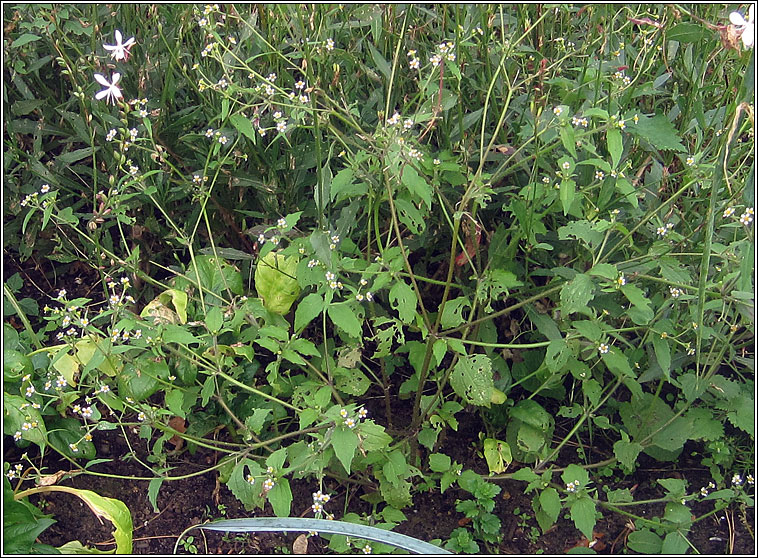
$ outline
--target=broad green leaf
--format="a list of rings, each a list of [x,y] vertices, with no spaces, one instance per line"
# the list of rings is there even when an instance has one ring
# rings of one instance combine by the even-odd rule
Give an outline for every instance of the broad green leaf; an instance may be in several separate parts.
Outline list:
[[[41,37],[30,33],[24,33],[16,39],[10,44],[11,48],[17,48],[29,43],[40,40]]]
[[[263,481],[263,469],[257,462],[247,458],[243,458],[235,465],[227,482],[227,486],[237,499],[241,501],[247,510],[251,510],[255,507],[263,508],[264,499],[261,495],[261,484]]]
[[[592,224],[586,220],[576,220],[558,228],[559,240],[565,240],[572,237],[583,242],[589,246],[598,245],[602,242],[604,235],[600,232],[593,229]]]
[[[334,370],[335,382],[335,387],[340,391],[358,397],[364,395],[371,385],[369,378],[360,370],[354,368],[352,369],[338,367]]]
[[[43,450],[47,442],[47,433],[45,424],[38,410],[28,405],[29,402],[23,397],[14,395],[4,392],[3,397],[3,403],[4,411],[3,430],[5,435],[12,436],[17,432],[21,432],[22,439],[27,440],[36,444]]]
[[[609,352],[601,354],[601,357],[608,369],[616,375],[623,376],[635,377],[635,375],[630,367],[628,359],[624,353],[619,349],[611,349]]]
[[[255,269],[255,286],[259,296],[263,299],[265,308],[275,314],[286,314],[299,295],[300,289],[296,277],[296,273],[298,261],[297,257],[287,257],[280,253],[270,252],[260,259]]]
[[[371,420],[366,420],[359,425],[360,439],[360,446],[364,451],[369,452],[387,448],[392,441],[392,437],[386,433],[384,427],[375,423]]]
[[[353,430],[342,424],[338,424],[334,429],[331,439],[335,454],[349,476],[351,469],[351,464],[356,450],[359,445],[359,439],[357,433]]]
[[[502,473],[508,468],[513,459],[511,453],[510,447],[507,442],[491,438],[485,438],[483,445],[483,453],[489,469],[490,474]]]
[[[658,535],[645,528],[631,532],[628,537],[627,543],[629,548],[634,551],[644,555],[656,555],[661,554],[663,540]]]
[[[589,540],[593,540],[593,530],[596,522],[595,515],[595,503],[591,498],[584,496],[579,498],[571,504],[570,511],[571,518],[575,525],[584,535]]]
[[[639,454],[643,448],[639,443],[629,441],[629,438],[626,432],[622,431],[622,440],[615,442],[613,446],[614,454],[619,461],[625,468],[629,470],[633,469]]]
[[[432,189],[424,177],[420,176],[414,167],[409,164],[405,164],[402,168],[401,182],[405,185],[414,197],[424,202],[428,209],[431,209],[432,197]]]
[[[257,435],[261,434],[263,426],[268,416],[273,411],[270,409],[255,408],[252,415],[247,417],[244,422],[246,427],[251,431]]]
[[[435,472],[444,472],[449,471],[452,465],[451,459],[448,455],[439,453],[433,453],[429,455],[429,465],[431,470]]]
[[[267,492],[267,496],[270,503],[276,516],[281,517],[290,517],[291,505],[293,497],[288,479],[284,478],[277,479],[273,488]]]
[[[223,314],[220,308],[213,306],[208,312],[206,316],[205,323],[209,331],[213,334],[215,334],[219,332],[223,324]]]
[[[556,489],[552,487],[548,487],[540,492],[539,499],[542,510],[546,513],[553,523],[557,520],[561,509],[561,504],[559,495]]]
[[[698,43],[710,37],[711,33],[702,25],[694,23],[688,23],[684,22],[676,25],[666,32],[666,39],[672,41],[677,41],[681,43]]]
[[[410,324],[414,322],[416,314],[417,302],[417,298],[411,286],[401,279],[397,279],[391,288],[389,294],[390,305],[398,312],[398,316],[403,323]]]
[[[113,535],[116,542],[116,553],[121,554],[130,554],[132,550],[132,540],[133,526],[130,511],[124,503],[118,499],[103,497],[92,491],[66,487],[57,486],[49,488],[71,493],[83,500],[94,514],[102,521],[103,518],[111,522],[115,528]]]
[[[53,356],[53,366],[67,381],[70,386],[75,387],[77,383],[77,378],[79,370],[79,362],[72,356],[67,353],[67,349],[64,348],[59,350],[64,353],[61,357]]]
[[[681,142],[676,130],[666,116],[659,114],[652,118],[640,114],[638,124],[629,127],[631,132],[648,141],[655,149],[664,150],[672,150],[680,152],[686,152],[687,150]]]
[[[200,340],[183,327],[173,324],[165,324],[162,339],[164,343],[175,343],[187,345],[200,342]]]
[[[560,293],[561,305],[563,312],[567,315],[573,313],[587,310],[588,303],[594,296],[595,287],[590,277],[585,274],[577,274],[574,278],[563,286]]]
[[[250,119],[240,114],[234,114],[230,116],[229,120],[236,129],[254,143],[256,143],[260,135],[255,130]]]
[[[548,369],[549,370],[554,373],[562,369],[568,360],[569,356],[571,356],[571,352],[565,339],[552,339],[547,348],[544,362]]]
[[[353,337],[360,337],[362,330],[362,324],[351,307],[346,303],[340,303],[336,304],[330,304],[327,308],[327,313],[331,321],[338,327],[344,331],[349,335]]]
[[[490,407],[494,385],[491,362],[487,355],[478,354],[460,357],[450,377],[450,384],[456,394],[468,403],[480,406]]]
[[[398,212],[398,219],[411,230],[413,234],[420,234],[426,229],[426,223],[424,215],[409,201],[398,197],[394,202]]]
[[[442,312],[441,323],[442,327],[446,329],[456,327],[464,323],[466,319],[463,315],[464,309],[471,309],[471,304],[468,298],[463,296],[447,301]]]

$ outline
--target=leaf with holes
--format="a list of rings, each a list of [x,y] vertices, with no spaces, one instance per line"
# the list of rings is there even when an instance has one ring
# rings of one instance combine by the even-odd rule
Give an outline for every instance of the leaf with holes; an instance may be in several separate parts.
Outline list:
[[[414,291],[408,284],[399,279],[391,288],[389,294],[389,298],[392,308],[396,310],[401,321],[405,323],[412,323],[416,315],[417,300]]]
[[[494,385],[491,361],[485,354],[463,356],[457,363],[450,377],[450,384],[456,393],[466,402],[475,405],[489,407],[491,402]]]

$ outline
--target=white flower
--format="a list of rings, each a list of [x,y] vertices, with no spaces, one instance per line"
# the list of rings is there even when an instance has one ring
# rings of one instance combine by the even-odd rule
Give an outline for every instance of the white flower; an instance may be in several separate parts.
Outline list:
[[[728,207],[724,210],[723,214],[723,218],[727,218],[731,216],[731,215],[735,213],[735,209],[732,207]]]
[[[731,480],[732,484],[732,485],[737,486],[741,485],[743,481],[742,477],[738,474],[734,474]]]
[[[327,51],[332,51],[334,48],[335,47],[335,43],[333,39],[329,38],[326,41],[326,47]]]
[[[106,140],[108,141],[112,141],[115,137],[117,134],[117,133],[116,129],[111,129],[106,136]]]
[[[605,344],[606,343],[601,343],[598,348],[598,349],[601,354],[605,354],[609,352],[609,345]]]
[[[738,12],[734,12],[730,13],[729,18],[730,22],[741,32],[741,38],[745,48],[752,48],[754,43],[754,5],[751,4],[748,10],[747,19],[746,19]]]
[[[94,74],[94,79],[99,83],[107,88],[95,94],[95,98],[98,100],[105,98],[107,102],[115,104],[117,99],[123,98],[121,91],[117,84],[121,77],[120,73],[116,72],[112,74],[112,82],[109,82],[102,74]]]
[[[412,58],[409,62],[409,66],[411,69],[418,70],[420,66],[420,62],[418,58]]]
[[[283,133],[287,130],[287,125],[286,121],[280,121],[276,123],[276,128],[278,132]]]
[[[129,50],[135,43],[134,37],[129,38],[126,42],[122,42],[122,35],[120,31],[116,29],[115,33],[116,45],[109,45],[103,44],[103,46],[106,50],[111,51],[111,57],[118,61],[119,60],[127,60],[130,53]]]

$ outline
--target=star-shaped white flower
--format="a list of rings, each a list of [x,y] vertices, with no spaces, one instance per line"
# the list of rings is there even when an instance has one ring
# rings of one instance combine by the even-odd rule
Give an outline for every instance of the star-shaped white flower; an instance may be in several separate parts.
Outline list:
[[[122,35],[120,31],[116,29],[115,33],[116,45],[111,45],[103,44],[103,46],[106,50],[111,51],[111,56],[116,60],[127,60],[130,53],[129,50],[135,43],[134,37],[129,38],[126,42],[122,42]]]
[[[112,74],[112,82],[109,82],[106,77],[100,74],[93,74],[96,81],[107,88],[95,94],[95,98],[98,100],[106,99],[106,101],[115,105],[117,99],[123,98],[122,92],[117,85],[121,77],[120,73],[116,72]]]
[[[754,5],[750,5],[748,11],[746,20],[740,12],[734,12],[730,13],[729,18],[730,22],[741,32],[741,38],[744,46],[749,49],[753,47],[755,30],[754,29]]]

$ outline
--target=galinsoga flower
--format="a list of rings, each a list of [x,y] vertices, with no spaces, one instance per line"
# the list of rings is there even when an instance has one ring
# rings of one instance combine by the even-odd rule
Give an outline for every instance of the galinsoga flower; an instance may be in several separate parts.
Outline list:
[[[730,13],[729,18],[730,22],[736,27],[741,36],[741,39],[745,48],[749,49],[753,47],[754,43],[754,36],[755,32],[754,27],[754,5],[751,4],[748,10],[746,19],[738,12],[734,12]]]
[[[109,45],[103,44],[103,47],[107,50],[111,52],[111,57],[116,60],[127,60],[130,54],[129,50],[135,43],[134,37],[129,38],[126,42],[122,42],[122,35],[120,31],[116,29],[115,33],[116,45]]]
[[[598,348],[598,350],[601,354],[605,354],[609,352],[609,345],[605,343],[601,343]]]

